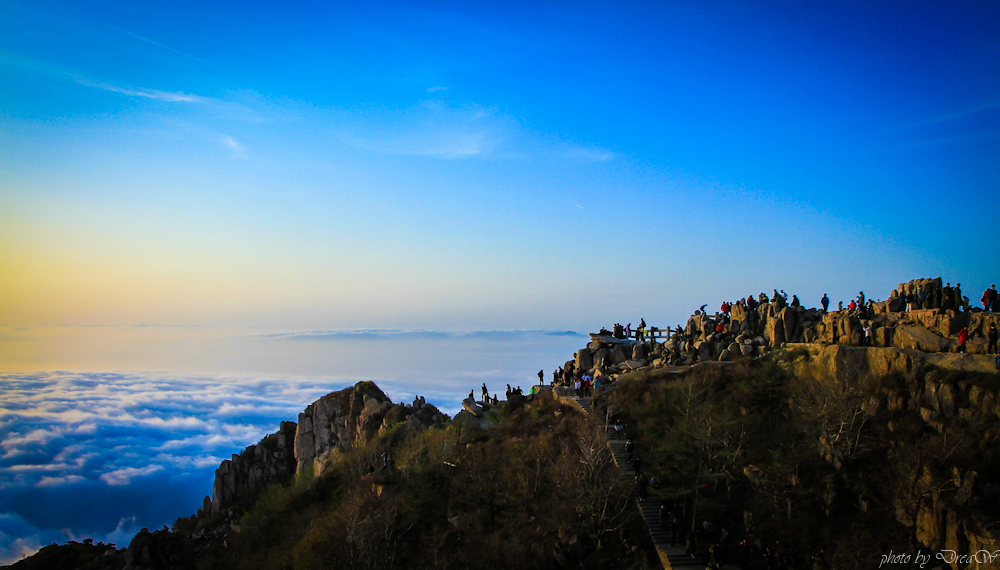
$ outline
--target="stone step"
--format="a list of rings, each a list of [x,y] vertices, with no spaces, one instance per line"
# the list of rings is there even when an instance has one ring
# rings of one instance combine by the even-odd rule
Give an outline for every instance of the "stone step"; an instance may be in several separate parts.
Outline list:
[[[671,568],[695,569],[702,569],[706,567],[701,559],[694,558],[684,553],[683,547],[670,546],[671,536],[670,532],[662,527],[659,522],[660,507],[664,501],[653,496],[649,496],[646,501],[639,501],[637,496],[638,490],[636,486],[633,490],[634,499],[653,542],[657,549],[665,554]],[[606,437],[613,459],[623,475],[631,479],[635,479],[635,473],[632,469],[632,461],[638,453],[637,449],[633,451],[632,458],[624,448],[627,436],[624,431],[621,439],[617,439],[617,431],[610,425],[606,430]],[[592,413],[591,402],[589,398],[574,398],[588,414]],[[733,565],[724,568],[735,568]]]

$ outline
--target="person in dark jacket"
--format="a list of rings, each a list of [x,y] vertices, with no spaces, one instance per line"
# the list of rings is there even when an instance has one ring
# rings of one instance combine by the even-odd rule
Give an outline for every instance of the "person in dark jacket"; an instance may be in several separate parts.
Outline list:
[[[826,293],[825,292],[821,300],[821,304],[823,308],[823,312],[825,313],[828,311],[828,307],[830,302],[828,297]]]
[[[638,496],[640,501],[645,501],[647,493],[648,481],[645,477],[639,476],[637,483],[638,487]]]
[[[997,351],[998,334],[998,330],[994,324],[991,324],[987,334],[988,342],[988,346],[987,353],[991,354]]]

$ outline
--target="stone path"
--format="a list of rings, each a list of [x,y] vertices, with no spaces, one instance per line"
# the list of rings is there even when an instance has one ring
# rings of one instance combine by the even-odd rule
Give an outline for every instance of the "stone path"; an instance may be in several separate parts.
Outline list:
[[[670,532],[661,526],[659,520],[659,512],[663,501],[652,495],[647,495],[646,501],[640,501],[636,490],[633,499],[641,513],[665,570],[676,568],[695,568],[704,569],[707,565],[701,560],[690,556],[684,553],[683,546],[670,546]],[[619,440],[613,426],[608,426],[606,430],[606,436],[616,464],[625,476],[630,480],[634,480],[635,475],[625,447],[625,439]],[[592,415],[592,406],[590,398],[567,397],[576,402],[587,413]],[[739,570],[736,566],[721,566],[721,570]],[[600,423],[603,418],[594,418]]]

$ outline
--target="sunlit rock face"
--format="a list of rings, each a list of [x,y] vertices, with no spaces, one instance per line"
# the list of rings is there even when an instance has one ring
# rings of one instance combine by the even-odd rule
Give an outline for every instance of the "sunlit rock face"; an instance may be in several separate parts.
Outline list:
[[[316,474],[321,474],[325,467],[335,461],[338,454],[352,446],[358,440],[366,441],[378,432],[385,414],[392,406],[392,401],[372,382],[360,382],[353,387],[329,394],[310,405],[300,414],[295,440],[295,455],[297,462],[297,472],[312,467]]]

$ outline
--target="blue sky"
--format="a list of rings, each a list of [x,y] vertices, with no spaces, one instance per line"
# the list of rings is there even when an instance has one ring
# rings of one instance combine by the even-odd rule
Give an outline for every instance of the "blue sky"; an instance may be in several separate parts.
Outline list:
[[[160,4],[4,2],[0,39],[0,201],[7,295],[0,308],[2,324],[175,324],[446,328],[595,328],[640,312],[654,321],[679,321],[696,306],[778,286],[812,300],[825,292],[843,299],[863,288],[882,298],[899,280],[938,275],[982,291],[995,264],[977,245],[997,238],[996,216],[983,206],[997,195],[1000,124],[1000,8],[991,3],[840,3],[823,7],[796,3],[512,4],[490,7],[428,3],[323,4],[187,3]],[[619,288],[627,282],[647,284],[656,295],[636,300]]]

